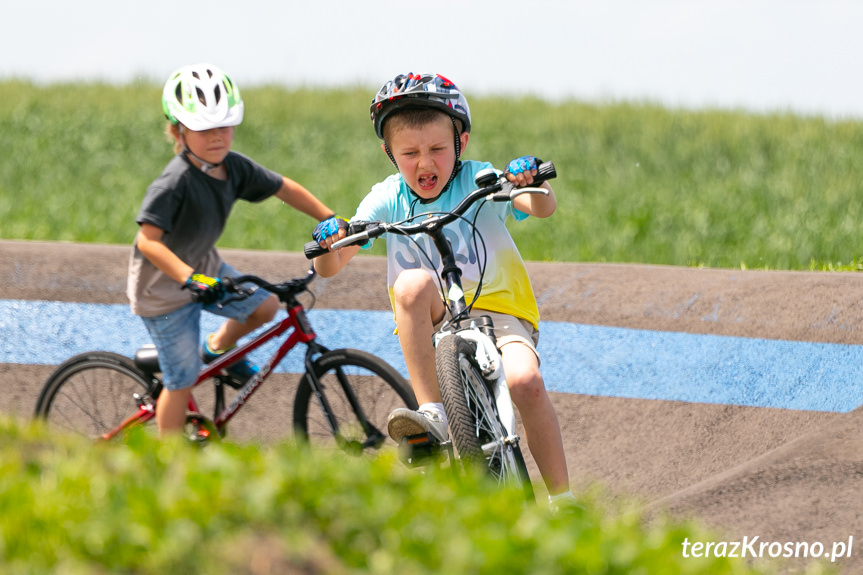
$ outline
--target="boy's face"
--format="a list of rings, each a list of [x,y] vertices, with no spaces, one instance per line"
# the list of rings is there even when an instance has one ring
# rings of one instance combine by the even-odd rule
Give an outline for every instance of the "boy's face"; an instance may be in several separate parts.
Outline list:
[[[225,158],[230,151],[234,135],[234,127],[224,127],[201,131],[183,130],[183,136],[189,149],[197,156],[207,162],[213,164],[220,164]]]
[[[439,195],[448,181],[456,163],[453,123],[446,115],[421,127],[403,127],[390,133],[387,141],[400,173],[409,187],[423,199],[432,199]],[[466,147],[469,134],[464,132],[460,135],[462,151]]]

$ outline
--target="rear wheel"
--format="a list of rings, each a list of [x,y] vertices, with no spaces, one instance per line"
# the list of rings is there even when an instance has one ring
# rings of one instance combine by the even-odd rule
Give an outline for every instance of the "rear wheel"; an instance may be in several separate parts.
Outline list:
[[[441,339],[436,348],[436,361],[438,380],[453,442],[463,463],[483,466],[500,485],[510,485],[522,488],[528,501],[534,499],[533,489],[522,453],[517,441],[512,441],[498,415],[495,400],[474,360],[475,350],[472,344],[457,335],[450,335]]]
[[[397,447],[387,434],[387,421],[390,412],[397,407],[417,408],[416,399],[408,384],[398,372],[380,358],[359,350],[341,349],[326,352],[313,362],[313,375],[320,383],[321,396],[317,396],[313,391],[308,374],[304,376],[297,390],[294,407],[294,424],[297,436],[316,446],[335,446],[351,452],[364,452],[377,450],[386,445]]]
[[[147,377],[129,358],[114,353],[97,351],[84,353],[71,358],[59,366],[46,382],[37,402],[35,416],[45,421],[53,429],[75,432],[94,439],[117,428],[125,420],[139,411],[138,401],[155,400],[162,386],[157,379]]]

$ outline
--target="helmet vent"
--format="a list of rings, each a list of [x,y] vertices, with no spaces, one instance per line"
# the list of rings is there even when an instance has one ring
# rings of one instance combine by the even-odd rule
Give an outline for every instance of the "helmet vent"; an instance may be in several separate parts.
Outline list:
[[[200,88],[196,87],[196,94],[197,92],[198,99],[201,103],[202,104],[207,105],[206,98],[204,94],[204,93]]]
[[[373,99],[370,109],[370,116],[374,124],[376,135],[383,140],[383,126],[390,114],[396,110],[415,107],[438,109],[462,124],[461,132],[469,133],[471,122],[469,108],[466,99],[453,82],[444,77],[434,74],[417,74],[397,75],[393,80],[387,82]]]
[[[221,98],[221,90],[219,86],[220,85],[216,85],[214,90],[216,102],[217,104],[220,102]]]

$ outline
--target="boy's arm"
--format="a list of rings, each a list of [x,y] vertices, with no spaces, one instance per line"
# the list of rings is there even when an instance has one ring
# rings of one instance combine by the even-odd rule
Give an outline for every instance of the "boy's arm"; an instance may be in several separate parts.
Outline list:
[[[548,195],[536,194],[524,194],[520,195],[513,200],[513,207],[518,210],[529,215],[540,218],[545,218],[550,216],[554,213],[557,204],[554,192],[550,184],[547,181],[538,186],[549,191]],[[534,181],[530,176],[528,185]]]
[[[330,277],[335,275],[358,253],[361,248],[360,246],[347,246],[336,251],[333,251],[318,257],[313,260],[314,267],[317,273],[323,277]],[[331,246],[331,239],[339,239],[336,237],[326,239]]]
[[[154,265],[161,271],[182,285],[194,273],[194,269],[183,261],[162,242],[164,231],[159,227],[146,223],[142,223],[136,238],[136,244],[141,253]]]
[[[279,190],[275,195],[284,202],[299,211],[321,221],[333,216],[335,212],[331,210],[302,185],[288,178],[283,176],[283,184]]]

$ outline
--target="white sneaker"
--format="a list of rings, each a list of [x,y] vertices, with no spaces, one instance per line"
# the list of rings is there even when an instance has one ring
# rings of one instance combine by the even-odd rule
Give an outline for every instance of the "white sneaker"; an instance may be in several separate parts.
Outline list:
[[[435,439],[442,443],[448,441],[448,432],[446,424],[437,413],[422,411],[415,411],[405,408],[397,408],[390,413],[388,420],[388,433],[397,444],[404,437],[426,433],[430,433]]]
[[[564,493],[548,497],[549,509],[552,515],[571,515],[581,517],[585,514],[584,506],[580,505],[570,490]]]

